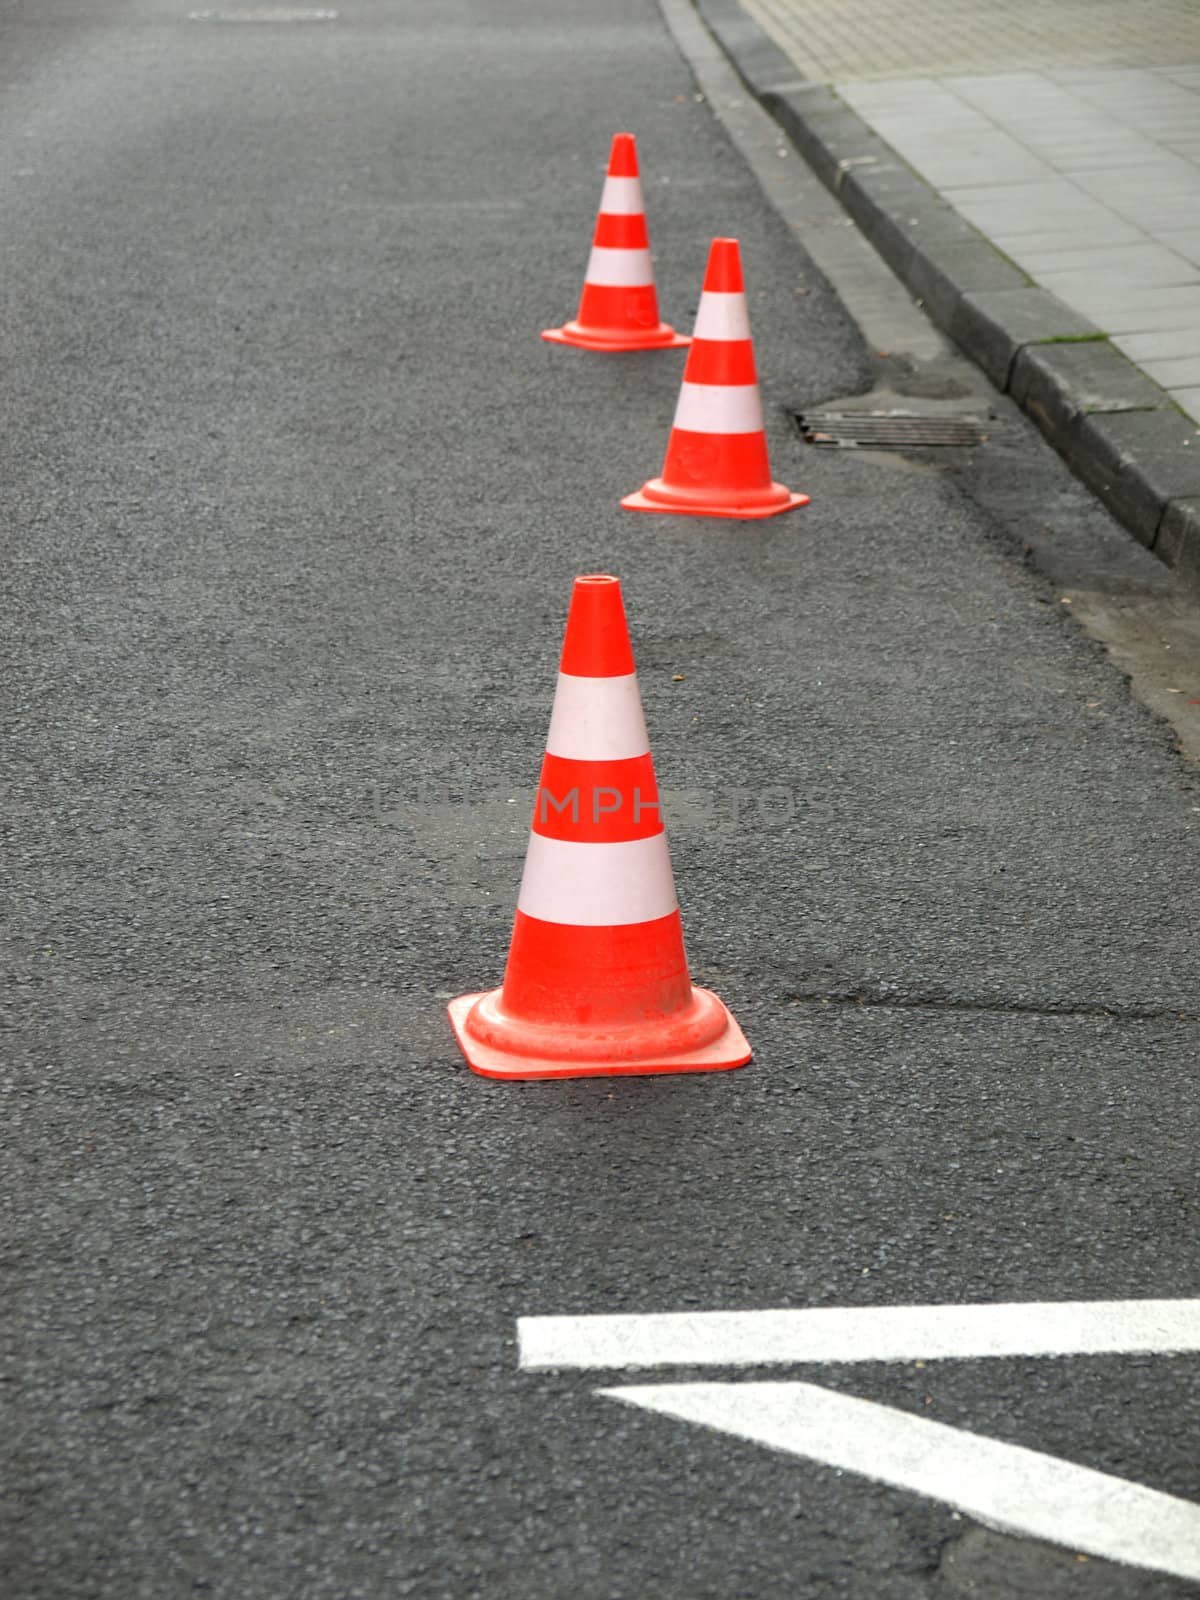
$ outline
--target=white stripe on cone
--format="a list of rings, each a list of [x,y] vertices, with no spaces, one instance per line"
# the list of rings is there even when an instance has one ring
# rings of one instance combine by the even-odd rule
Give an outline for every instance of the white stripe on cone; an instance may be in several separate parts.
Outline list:
[[[611,215],[638,215],[644,212],[644,202],[639,178],[606,176],[599,209],[600,213]]]
[[[703,433],[726,434],[748,434],[764,431],[764,421],[758,384],[742,385],[698,384],[683,381],[673,424],[676,429]]]
[[[652,266],[649,250],[644,248],[611,248],[592,246],[586,273],[586,282],[599,287],[643,287],[653,284]]]
[[[737,341],[749,339],[751,335],[744,294],[740,292],[725,292],[705,291],[702,295],[693,331],[693,338],[717,341]]]
[[[559,673],[546,745],[548,755],[579,760],[621,760],[648,754],[649,742],[635,673],[616,677],[583,677]]]
[[[611,843],[585,843],[549,838],[532,832],[517,907],[530,917],[554,923],[581,926],[613,926],[634,924],[658,919],[676,911],[677,905],[666,835],[664,831],[647,838]]]

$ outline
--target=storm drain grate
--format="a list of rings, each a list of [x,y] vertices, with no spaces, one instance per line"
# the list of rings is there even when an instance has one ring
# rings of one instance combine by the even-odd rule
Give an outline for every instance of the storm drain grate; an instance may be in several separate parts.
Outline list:
[[[984,442],[986,435],[979,420],[974,418],[890,412],[824,412],[792,413],[802,437],[810,444],[828,448],[902,448],[948,446],[974,446]]]

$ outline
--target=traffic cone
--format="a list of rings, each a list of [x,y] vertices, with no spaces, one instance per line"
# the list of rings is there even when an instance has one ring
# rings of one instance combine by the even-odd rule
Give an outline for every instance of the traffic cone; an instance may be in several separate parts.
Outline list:
[[[575,579],[552,714],[504,981],[500,989],[460,996],[448,1006],[453,1029],[470,1066],[483,1076],[520,1079],[706,1071],[741,1066],[752,1053],[739,1027],[717,996],[690,983],[668,851],[618,579],[591,574]]]
[[[560,328],[543,330],[542,339],[599,351],[622,351],[685,346],[691,342],[659,319],[634,136],[618,132],[614,137],[577,319]]]
[[[703,289],[662,474],[620,502],[630,510],[742,519],[764,518],[808,503],[809,497],[772,482],[737,240],[717,238],[712,242]]]

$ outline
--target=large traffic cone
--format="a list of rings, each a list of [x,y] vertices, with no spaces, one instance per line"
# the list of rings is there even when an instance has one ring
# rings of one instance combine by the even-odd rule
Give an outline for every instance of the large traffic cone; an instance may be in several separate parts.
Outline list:
[[[659,320],[634,135],[620,132],[614,137],[577,319],[564,326],[543,331],[542,339],[602,351],[627,351],[688,345],[690,340]]]
[[[751,1051],[737,1023],[715,995],[690,983],[672,874],[618,579],[593,574],[576,579],[503,987],[487,993],[462,995],[448,1006],[454,1032],[471,1068],[488,1077],[520,1079],[704,1071],[735,1067],[749,1060]]]
[[[712,243],[701,298],[662,474],[620,502],[625,509],[743,519],[764,518],[808,503],[809,497],[772,482],[737,240],[716,238]]]

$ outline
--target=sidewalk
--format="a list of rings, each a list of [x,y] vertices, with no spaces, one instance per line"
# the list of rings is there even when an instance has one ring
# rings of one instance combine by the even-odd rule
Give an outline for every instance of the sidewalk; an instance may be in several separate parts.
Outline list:
[[[840,84],[839,92],[921,175],[1034,280],[1093,321],[1191,416],[1200,421],[1200,70],[1192,68],[1084,70]]]
[[[978,0],[844,0],[834,8],[814,0],[744,0],[743,17],[731,24],[732,0],[701,0],[701,10],[751,84],[780,119],[836,133],[833,183],[865,230],[850,198],[865,169],[911,169],[952,212],[960,232],[930,254],[963,293],[1008,291],[1013,354],[1028,343],[1100,345],[1056,354],[1033,388],[1055,387],[1059,418],[1038,416],[1046,397],[1023,393],[1011,359],[1000,367],[964,337],[963,306],[927,307],[1040,422],[1056,445],[1136,535],[1171,564],[1200,572],[1200,475],[1188,450],[1200,409],[1200,9],[1183,0],[1147,0],[1135,8],[1073,0],[1051,7],[1029,0],[1001,9]],[[1029,300],[1014,297],[1032,283],[1077,317],[1028,333]],[[892,182],[888,223],[924,243],[931,241],[904,185]],[[1081,416],[1158,411],[1160,420],[1091,439]],[[847,126],[827,114],[848,108],[891,149],[846,153]],[[761,48],[747,47],[747,16],[781,49],[794,73],[789,84]],[[1130,495],[1108,485],[1133,456],[1150,492]],[[810,85],[831,85],[833,105],[813,100]],[[918,293],[883,239],[871,239]],[[1002,255],[981,261],[979,233]],[[1117,351],[1152,382],[1112,358]]]

